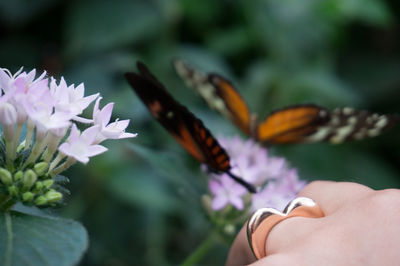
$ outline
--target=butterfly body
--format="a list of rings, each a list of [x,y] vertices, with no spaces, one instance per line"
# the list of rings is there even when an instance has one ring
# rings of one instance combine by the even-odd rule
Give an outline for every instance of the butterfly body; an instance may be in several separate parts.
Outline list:
[[[314,104],[303,104],[290,106],[276,110],[271,113],[262,121],[257,121],[256,116],[250,112],[246,103],[239,93],[229,81],[220,75],[213,73],[206,74],[191,68],[180,60],[175,60],[174,65],[177,72],[189,87],[193,88],[201,95],[211,108],[216,110],[231,121],[245,134],[262,143],[267,144],[306,143],[314,142],[327,141],[335,144],[350,140],[357,140],[376,136],[393,126],[397,119],[393,116],[379,114],[361,110],[355,110],[348,107],[340,108],[330,111],[324,108]]]
[[[226,173],[236,181],[244,186],[251,192],[255,192],[255,188],[240,178],[234,175],[230,171],[231,167],[229,157],[225,150],[224,150],[210,132],[204,125],[202,121],[196,117],[184,106],[178,102],[168,93],[164,87],[150,72],[144,64],[138,62],[139,74],[133,72],[124,74],[126,78],[135,92],[146,106],[154,117],[182,146],[185,150],[201,163],[205,163],[211,171],[218,173]]]

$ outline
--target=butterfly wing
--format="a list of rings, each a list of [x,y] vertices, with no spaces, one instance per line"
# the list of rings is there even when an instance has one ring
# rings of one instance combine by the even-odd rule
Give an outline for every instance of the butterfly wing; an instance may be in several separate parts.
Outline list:
[[[314,105],[295,105],[280,109],[273,112],[258,126],[257,131],[256,139],[263,143],[272,144],[278,144],[291,143],[304,142],[306,138],[316,132],[319,126],[329,122],[328,112],[324,108]]]
[[[219,173],[224,172],[246,187],[249,191],[254,192],[255,188],[240,178],[232,175],[229,170],[231,169],[229,157],[226,152],[218,142],[211,134],[209,130],[204,126],[201,120],[197,118],[185,107],[176,101],[166,90],[163,86],[150,72],[144,64],[138,62],[139,75],[133,72],[124,74],[133,89],[139,97],[148,108],[154,117],[182,146],[189,153],[200,162],[205,164],[212,170]]]
[[[263,122],[259,124],[257,138],[261,142],[269,144],[278,144],[328,141],[335,144],[354,139],[361,139],[376,136],[393,125],[395,119],[390,116],[373,113],[366,111],[355,110],[347,107],[343,108],[338,108],[330,112],[323,108],[316,105],[296,105],[277,110],[270,114]]]
[[[223,77],[217,74],[206,74],[198,71],[190,67],[181,60],[174,60],[174,66],[180,77],[184,80],[187,86],[195,89],[199,93],[212,109],[216,110],[229,119],[241,130],[248,135],[251,135],[251,116],[247,105],[239,93],[229,81]]]
[[[351,140],[360,140],[366,138],[374,137],[379,135],[390,128],[395,125],[398,119],[397,117],[390,115],[383,115],[363,110],[357,110],[347,107],[342,108],[337,108],[329,113],[329,120],[326,124],[319,127],[315,134],[311,135],[307,138],[307,142],[324,141],[328,141],[334,144],[340,143]]]

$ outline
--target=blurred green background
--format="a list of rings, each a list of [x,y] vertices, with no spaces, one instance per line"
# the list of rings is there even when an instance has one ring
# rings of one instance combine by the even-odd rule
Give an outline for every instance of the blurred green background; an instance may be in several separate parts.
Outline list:
[[[129,131],[139,133],[138,138],[106,143],[110,151],[91,160],[87,166],[76,165],[66,174],[72,180],[69,186],[71,193],[67,206],[52,213],[82,221],[90,234],[90,247],[80,265],[179,265],[213,229],[201,207],[201,195],[206,192],[205,179],[198,166],[152,118],[124,80],[122,73],[135,70],[135,62],[139,59],[148,65],[175,97],[190,108],[218,136],[239,134],[238,130],[219,115],[209,110],[201,98],[185,87],[172,68],[171,59],[177,56],[204,71],[215,71],[230,78],[254,111],[262,117],[275,108],[297,103],[316,103],[330,108],[348,106],[384,113],[400,113],[400,3],[395,0],[220,0],[193,1],[189,0],[74,0],[0,0],[0,65],[14,72],[21,66],[46,70],[57,77],[64,76],[68,83],[85,83],[86,93],[102,92],[103,104],[115,101],[114,118],[132,118]],[[284,156],[298,169],[301,178],[309,180],[320,179],[357,181],[376,188],[400,187],[400,143],[398,137],[400,131],[398,126],[386,134],[374,139],[334,146],[327,144],[297,145],[270,148],[272,153]],[[201,262],[205,265],[223,265],[230,244],[221,240]]]

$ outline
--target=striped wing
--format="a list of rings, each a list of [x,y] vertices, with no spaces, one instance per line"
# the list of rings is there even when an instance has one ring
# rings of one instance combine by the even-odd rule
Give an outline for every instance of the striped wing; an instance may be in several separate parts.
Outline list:
[[[342,108],[338,108],[330,112],[323,108],[315,105],[297,105],[275,111],[267,117],[265,121],[259,124],[257,139],[261,142],[269,144],[277,144],[327,141],[336,144],[351,140],[358,140],[376,136],[394,125],[396,119],[392,116],[382,115],[365,111],[355,110],[348,107]]]
[[[359,140],[377,136],[392,127],[397,122],[398,118],[391,115],[383,115],[363,110],[357,110],[347,107],[342,108],[337,108],[329,113],[329,121],[324,125],[319,127],[315,133],[307,138],[307,142],[328,141],[334,144],[336,144],[351,140]]]
[[[163,86],[149,71],[144,64],[138,62],[139,74],[133,73],[126,73],[125,76],[135,92],[148,108],[154,117],[182,146],[189,153],[200,162],[205,164],[212,170],[218,173],[225,172],[239,183],[246,187],[251,192],[255,191],[253,186],[247,183],[242,179],[230,173],[230,159],[226,152],[203,124],[201,120],[197,118],[185,107],[176,101],[166,90]]]
[[[241,130],[248,135],[251,135],[251,116],[247,105],[239,93],[229,81],[217,74],[205,74],[190,67],[180,60],[174,60],[174,66],[178,74],[185,82],[187,86],[195,89],[199,93],[212,109],[216,110],[229,119]]]

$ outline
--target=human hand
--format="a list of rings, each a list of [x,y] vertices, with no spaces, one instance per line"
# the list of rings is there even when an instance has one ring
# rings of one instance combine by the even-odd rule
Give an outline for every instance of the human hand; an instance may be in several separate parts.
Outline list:
[[[394,189],[375,191],[365,186],[354,183],[340,183],[325,181],[317,181],[311,183],[302,190],[298,196],[308,197],[314,200],[325,213],[325,217],[317,218],[293,217],[280,222],[270,231],[265,248],[267,256],[257,261],[251,251],[247,239],[246,226],[243,227],[234,242],[229,253],[226,265],[244,265],[249,264],[253,266],[305,265],[309,266],[316,265],[400,265],[400,190]]]

